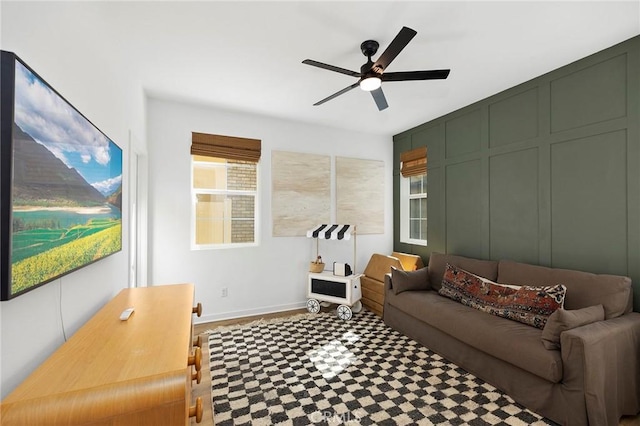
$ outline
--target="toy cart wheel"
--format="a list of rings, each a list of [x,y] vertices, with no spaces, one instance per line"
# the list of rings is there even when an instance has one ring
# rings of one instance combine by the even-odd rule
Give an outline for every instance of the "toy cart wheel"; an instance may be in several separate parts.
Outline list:
[[[360,300],[359,299],[351,308],[351,309],[353,313],[357,313],[361,312],[362,308],[362,304]]]
[[[307,302],[307,309],[309,313],[317,314],[320,310],[320,304],[318,300],[314,299],[309,299]]]
[[[337,309],[337,317],[343,320],[350,320],[352,317],[352,311],[350,307],[346,305],[339,305]]]

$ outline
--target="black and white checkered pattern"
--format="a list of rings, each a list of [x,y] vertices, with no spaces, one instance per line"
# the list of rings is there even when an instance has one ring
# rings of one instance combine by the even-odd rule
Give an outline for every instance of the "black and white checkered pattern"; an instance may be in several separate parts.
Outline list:
[[[334,314],[324,313],[296,320],[214,331],[209,338],[214,416],[216,426],[235,425],[306,425],[310,424],[389,425],[522,425],[551,425],[555,424],[527,410],[495,388],[440,357],[420,344],[388,327],[373,313],[364,311],[349,321],[338,320]]]

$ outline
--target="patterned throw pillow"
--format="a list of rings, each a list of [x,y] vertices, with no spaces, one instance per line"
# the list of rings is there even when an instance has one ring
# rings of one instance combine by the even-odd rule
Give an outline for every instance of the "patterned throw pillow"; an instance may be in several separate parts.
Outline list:
[[[511,286],[501,285],[475,275],[447,263],[442,285],[438,293],[466,305],[488,313],[521,322],[543,330],[549,316],[558,309],[563,307],[567,287],[561,284],[550,286],[535,287],[531,286]]]

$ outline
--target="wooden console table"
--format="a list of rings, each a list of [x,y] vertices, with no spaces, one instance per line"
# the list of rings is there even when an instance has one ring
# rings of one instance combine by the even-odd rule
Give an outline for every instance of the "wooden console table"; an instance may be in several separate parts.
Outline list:
[[[200,397],[191,405],[191,382],[200,379],[201,348],[193,345],[192,313],[201,313],[201,304],[194,308],[194,287],[191,283],[140,288],[124,289],[81,328],[3,401],[0,407],[1,425],[187,425],[194,416],[199,423],[202,416],[202,402]],[[126,307],[134,307],[135,311],[127,321],[120,321],[119,316]]]

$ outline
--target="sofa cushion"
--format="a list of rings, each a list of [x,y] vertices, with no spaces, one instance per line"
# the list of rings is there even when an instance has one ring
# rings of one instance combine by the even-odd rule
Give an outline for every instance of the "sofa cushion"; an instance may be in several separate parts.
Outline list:
[[[566,289],[562,285],[539,287],[531,287],[527,286],[517,287],[500,285],[486,279],[477,276],[455,266],[447,264],[445,273],[439,293],[456,301],[484,312],[514,320],[532,326],[543,329],[549,316],[563,305],[564,298]]]
[[[405,291],[414,290],[428,290],[430,287],[428,278],[428,271],[426,267],[415,271],[403,271],[392,267],[392,289],[395,294]]]
[[[569,310],[559,309],[551,315],[548,319],[541,336],[543,345],[549,350],[556,349],[560,349],[560,334],[564,331],[606,319],[603,306],[599,305],[593,306],[576,310]]]
[[[469,258],[461,256],[452,255],[433,252],[430,256],[428,270],[429,268],[429,279],[431,287],[436,291],[440,289],[445,270],[447,263],[458,267],[477,275],[488,279],[492,281],[496,281],[498,273],[498,261],[481,260]]]
[[[387,293],[387,303],[463,342],[490,355],[505,361],[551,382],[557,383],[562,379],[563,373],[562,360],[559,351],[550,351],[545,349],[541,341],[542,330],[482,312],[444,297],[433,291],[403,292],[395,295],[391,292]]]
[[[390,273],[391,271],[391,267],[395,267],[402,270],[402,264],[397,258],[376,253],[372,255],[364,271],[364,275],[383,283],[385,279],[385,274]]]
[[[511,284],[536,286],[562,284],[567,288],[564,308],[568,310],[575,310],[599,304],[603,305],[606,319],[614,318],[632,310],[632,298],[631,281],[629,277],[610,275],[600,275],[578,271],[543,267],[510,261],[500,261],[498,267],[498,282]]]

